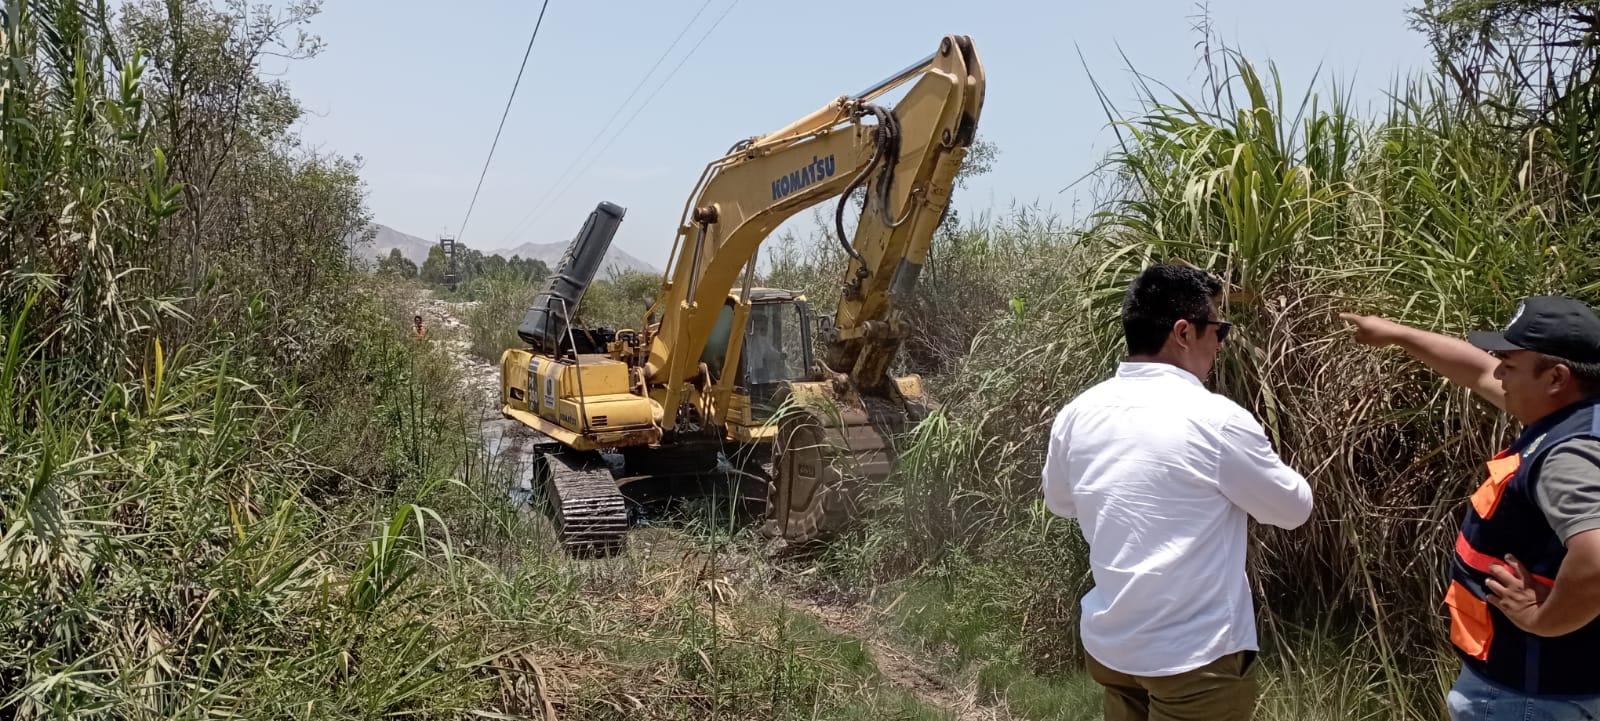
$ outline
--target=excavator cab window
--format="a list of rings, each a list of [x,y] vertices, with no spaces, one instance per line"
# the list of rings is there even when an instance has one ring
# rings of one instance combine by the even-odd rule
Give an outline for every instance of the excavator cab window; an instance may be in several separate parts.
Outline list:
[[[805,303],[788,301],[752,304],[741,356],[747,387],[753,389],[792,380],[800,380],[807,377],[810,365],[810,349],[809,325]]]

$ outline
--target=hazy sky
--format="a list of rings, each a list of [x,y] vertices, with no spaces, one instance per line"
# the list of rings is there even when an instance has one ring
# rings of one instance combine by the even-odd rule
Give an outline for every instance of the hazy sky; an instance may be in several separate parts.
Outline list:
[[[629,210],[615,243],[657,267],[664,264],[681,211],[703,168],[738,139],[770,132],[844,94],[855,92],[932,52],[946,32],[971,35],[987,70],[988,86],[979,133],[1002,150],[994,169],[955,198],[964,215],[1017,202],[1042,205],[1068,216],[1082,212],[1083,196],[1060,190],[1095,166],[1112,136],[1090,85],[1090,73],[1128,110],[1134,96],[1127,61],[1142,73],[1186,93],[1199,85],[1193,3],[1184,1],[837,0],[779,3],[762,0],[552,0],[479,200],[461,240],[471,248],[492,249],[569,239],[598,200],[616,202]],[[327,0],[311,28],[328,44],[322,56],[288,66],[285,75],[309,111],[300,128],[306,140],[326,150],[363,157],[371,207],[378,222],[431,240],[442,231],[458,232],[540,6],[539,0]],[[1285,94],[1297,99],[1320,64],[1323,88],[1336,79],[1365,104],[1380,99],[1396,75],[1412,73],[1428,61],[1422,37],[1407,27],[1403,3],[1395,0],[1214,0],[1209,8],[1217,35],[1258,62],[1275,61],[1285,78]],[[689,30],[597,142],[589,144],[697,11]]]

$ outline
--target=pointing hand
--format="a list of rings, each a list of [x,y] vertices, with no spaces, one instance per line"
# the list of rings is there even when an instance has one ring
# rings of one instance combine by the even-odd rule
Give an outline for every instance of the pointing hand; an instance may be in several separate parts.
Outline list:
[[[1354,339],[1360,344],[1376,347],[1383,347],[1399,343],[1408,327],[1377,316],[1360,315],[1351,313],[1340,313],[1338,317],[1355,327]]]

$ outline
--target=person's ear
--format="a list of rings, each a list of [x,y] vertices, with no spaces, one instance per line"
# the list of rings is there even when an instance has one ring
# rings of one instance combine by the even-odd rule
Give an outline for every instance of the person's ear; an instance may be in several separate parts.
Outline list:
[[[1553,394],[1559,393],[1561,390],[1569,387],[1576,382],[1571,371],[1570,367],[1563,363],[1556,363],[1551,370],[1549,391]]]
[[[1187,347],[1193,344],[1196,339],[1194,326],[1188,319],[1180,319],[1174,323],[1173,330],[1173,334],[1181,347]]]

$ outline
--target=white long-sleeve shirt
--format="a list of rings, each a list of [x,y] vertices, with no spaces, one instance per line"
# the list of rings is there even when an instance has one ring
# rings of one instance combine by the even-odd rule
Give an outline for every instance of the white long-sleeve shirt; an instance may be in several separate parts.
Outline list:
[[[1312,492],[1304,478],[1281,462],[1259,424],[1249,412],[1223,396],[1209,392],[1194,375],[1164,363],[1122,363],[1115,377],[1092,387],[1066,405],[1055,419],[1042,478],[1045,504],[1054,514],[1076,519],[1089,547],[1094,587],[1082,598],[1081,635],[1086,652],[1109,668],[1136,676],[1167,676],[1194,669],[1229,653],[1258,649],[1252,598],[1246,574],[1247,517],[1289,530],[1306,522],[1312,509]]]

